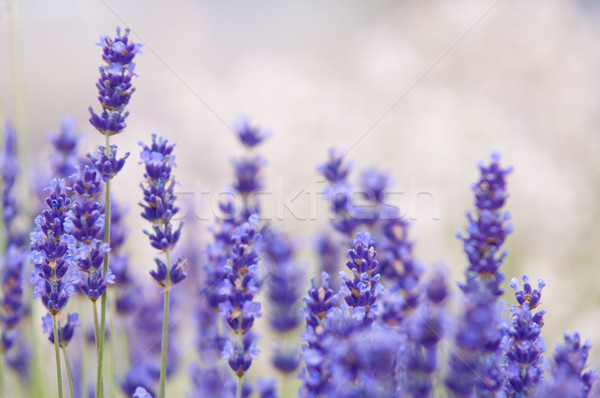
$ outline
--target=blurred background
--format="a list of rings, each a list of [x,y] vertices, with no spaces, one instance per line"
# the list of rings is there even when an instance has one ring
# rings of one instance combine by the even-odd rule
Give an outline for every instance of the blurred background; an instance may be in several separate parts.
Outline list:
[[[357,171],[370,165],[389,171],[399,194],[399,204],[413,220],[416,255],[427,264],[443,262],[452,267],[454,279],[460,279],[467,262],[455,233],[466,224],[464,212],[473,206],[470,185],[479,176],[475,163],[497,149],[515,170],[509,178],[509,206],[515,231],[506,244],[510,253],[504,271],[508,280],[526,273],[534,280],[541,277],[547,282],[542,306],[547,312],[543,334],[550,352],[564,331],[577,331],[594,343],[590,363],[600,365],[600,189],[600,5],[593,1],[529,0],[377,1],[315,1],[293,2],[265,1],[61,1],[30,0],[18,3],[18,38],[10,34],[6,2],[0,2],[0,109],[4,118],[15,120],[19,128],[23,153],[29,153],[27,167],[48,158],[47,132],[58,129],[62,116],[73,115],[84,135],[83,147],[90,152],[105,140],[87,123],[89,104],[98,109],[95,90],[101,51],[94,44],[100,34],[113,35],[116,26],[130,27],[132,39],[144,43],[144,54],[136,59],[137,75],[126,132],[111,141],[133,155],[112,188],[123,201],[129,201],[130,249],[142,276],[152,267],[152,257],[137,209],[142,168],[138,163],[138,140],[148,141],[152,132],[177,141],[177,174],[181,198],[191,204],[188,211],[210,220],[210,201],[234,180],[230,160],[245,151],[228,127],[241,111],[256,123],[273,129],[273,136],[257,150],[268,162],[263,178],[268,192],[262,199],[265,216],[299,238],[308,275],[315,271],[317,260],[312,250],[313,235],[327,224],[328,216],[325,201],[312,195],[325,187],[315,168],[326,160],[329,146],[345,148]],[[188,217],[187,238],[205,246],[208,221]],[[291,210],[281,207],[282,198],[291,198],[300,190]],[[209,191],[198,204],[199,187]],[[505,295],[509,306],[514,302],[512,294]]]

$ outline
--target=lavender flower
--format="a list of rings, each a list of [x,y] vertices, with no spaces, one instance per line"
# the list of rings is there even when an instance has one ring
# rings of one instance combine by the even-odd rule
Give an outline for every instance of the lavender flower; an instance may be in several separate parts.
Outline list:
[[[502,364],[501,345],[503,333],[500,327],[500,309],[494,295],[488,292],[474,292],[465,297],[465,312],[458,325],[456,336],[456,343],[449,361],[450,371],[445,380],[447,388],[457,397],[471,397],[474,391],[481,397],[492,397],[503,389],[504,383],[504,375],[501,369]]]
[[[69,297],[74,294],[74,282],[69,274],[72,259],[68,249],[69,235],[65,229],[66,213],[72,203],[67,196],[67,189],[63,180],[53,179],[50,188],[50,194],[46,199],[47,208],[35,219],[36,226],[31,236],[31,261],[35,264],[38,278],[36,287],[34,291],[36,297],[41,297],[42,302],[51,315],[55,315],[63,309],[67,302]]]
[[[223,358],[227,359],[230,367],[239,378],[239,387],[243,376],[258,353],[254,339],[254,335],[248,332],[252,326],[255,319],[261,316],[261,303],[254,301],[254,297],[259,293],[260,285],[257,266],[260,259],[254,248],[262,236],[254,229],[258,223],[257,215],[252,215],[247,223],[237,228],[232,238],[234,245],[227,260],[227,264],[224,268],[225,274],[225,280],[221,289],[224,299],[219,305],[220,315],[231,331],[238,336],[238,341],[234,343],[228,341],[223,349]],[[238,397],[240,392],[238,387]]]
[[[77,152],[77,148],[80,138],[80,134],[77,130],[74,118],[67,117],[62,119],[60,126],[59,132],[51,134],[48,139],[52,145],[53,149],[51,153],[50,162],[52,170],[52,175],[58,178],[62,178],[67,179],[77,171],[77,168],[80,164],[80,158]]]
[[[272,135],[272,130],[257,126],[251,126],[250,123],[249,117],[245,115],[241,115],[233,122],[233,129],[236,133],[241,141],[246,145],[251,148],[252,148],[258,145],[264,140]]]
[[[381,318],[390,325],[399,325],[418,306],[419,292],[419,282],[424,270],[422,266],[413,254],[414,243],[409,239],[408,234],[410,226],[409,222],[401,218],[394,217],[381,222],[380,252],[384,253],[380,257],[378,271],[390,285],[391,294],[383,296]]]
[[[374,247],[374,243],[369,233],[358,233],[352,243],[356,247],[348,251],[350,259],[345,265],[352,271],[353,278],[351,279],[341,272],[340,276],[348,290],[348,294],[344,297],[347,304],[354,309],[362,311],[364,326],[370,326],[374,319],[374,310],[376,306],[375,302],[382,287],[378,283],[381,276],[375,272],[379,262],[375,260],[376,254]]]
[[[99,92],[98,98],[103,110],[99,116],[90,106],[89,110],[91,115],[89,122],[102,134],[110,136],[122,132],[126,126],[125,120],[129,114],[123,110],[129,102],[132,93],[136,90],[132,87],[131,80],[134,75],[135,63],[132,62],[136,54],[141,53],[141,44],[135,43],[129,39],[129,29],[125,29],[122,36],[120,28],[117,28],[117,35],[113,38],[106,36],[101,36],[98,45],[102,46],[104,65],[99,68],[100,77],[96,86]]]
[[[279,333],[285,333],[294,330],[300,323],[298,303],[301,294],[303,274],[293,261],[294,249],[291,239],[271,228],[265,228],[262,232],[266,267],[269,267],[268,292],[271,314],[269,321],[272,328]]]
[[[173,192],[175,181],[171,174],[175,163],[175,158],[172,154],[175,144],[169,144],[168,140],[152,135],[152,144],[148,146],[140,142],[143,149],[140,156],[145,168],[144,177],[147,183],[140,185],[144,195],[144,202],[139,204],[143,209],[141,216],[152,223],[153,232],[144,231],[149,237],[151,245],[156,249],[167,253],[171,251],[179,239],[182,224],[175,230],[170,221],[179,210],[175,205],[176,197]],[[150,273],[157,284],[167,288],[180,282],[187,276],[183,270],[185,262],[181,257],[173,264],[166,264],[161,260],[156,258],[157,269]]]
[[[321,272],[325,272],[331,276],[331,281],[332,285],[340,285],[337,276],[339,273],[339,264],[341,255],[340,253],[339,246],[330,233],[323,233],[317,236],[315,244],[315,248],[320,265],[319,268]]]
[[[302,336],[306,344],[303,348],[303,352],[302,357],[306,366],[302,371],[301,378],[304,382],[300,390],[301,396],[316,397],[328,390],[329,380],[329,375],[327,370],[323,365],[322,359],[325,355],[325,350],[323,346],[324,332],[323,322],[328,313],[334,306],[337,300],[337,296],[329,286],[329,275],[324,272],[321,275],[322,284],[318,288],[314,278],[311,280],[311,288],[303,299],[306,306],[302,309],[302,314],[306,320],[306,331]]]
[[[515,295],[519,306],[511,306],[512,325],[508,330],[508,342],[505,355],[507,362],[507,373],[506,394],[510,397],[520,397],[531,396],[542,378],[544,359],[541,354],[546,351],[544,341],[540,334],[543,323],[543,317],[546,311],[532,312],[538,305],[541,297],[541,292],[545,284],[542,279],[538,279],[538,289],[532,289],[526,274],[522,278],[524,285],[523,289],[520,289],[517,279],[513,278],[510,285],[515,291]]]
[[[447,328],[448,316],[445,305],[449,293],[446,278],[442,270],[437,269],[423,287],[423,299],[419,306],[407,322],[407,340],[403,346],[402,362],[404,370],[401,379],[402,391],[411,396],[420,396],[425,397],[430,396],[433,386],[432,380],[434,373],[438,368],[437,344],[444,337]]]
[[[115,145],[111,145],[108,150],[103,146],[99,146],[95,155],[88,154],[88,158],[93,166],[100,174],[104,182],[113,179],[116,175],[123,168],[125,161],[129,156],[128,152],[121,158],[117,158],[117,148]]]
[[[303,274],[294,260],[295,248],[291,238],[277,231],[271,227],[265,227],[262,232],[263,238],[263,250],[266,266],[269,270],[269,277],[267,283],[270,308],[269,324],[277,334],[282,335],[293,331],[300,324],[299,307],[299,301],[301,294]],[[298,351],[289,347],[283,347],[280,341],[277,345],[271,362],[275,368],[284,373],[290,373],[296,370],[299,363],[299,355]]]
[[[254,247],[261,237],[255,228],[258,223],[257,217],[251,217],[250,221],[237,228],[232,238],[234,245],[225,267],[225,280],[221,292],[224,296],[224,301],[219,305],[220,315],[234,333],[245,334],[253,325],[255,318],[260,317],[260,303],[253,301],[255,295],[259,294],[259,286],[257,265],[259,257]]]
[[[73,184],[73,191],[77,193],[77,197],[73,203],[65,221],[65,231],[71,235],[71,242],[69,246],[70,254],[75,261],[75,265],[81,274],[79,278],[79,289],[88,296],[91,301],[96,301],[106,291],[108,284],[114,283],[114,276],[109,268],[104,275],[103,264],[104,256],[109,250],[109,245],[102,241],[104,222],[104,206],[97,200],[102,191],[102,184],[99,172],[90,168],[86,165],[78,174]]]
[[[475,195],[476,213],[466,212],[469,223],[467,230],[467,235],[458,234],[458,238],[463,241],[464,249],[469,261],[469,265],[466,272],[467,282],[461,287],[466,291],[471,291],[479,289],[484,289],[495,295],[501,295],[502,291],[499,286],[505,276],[499,270],[506,255],[506,251],[501,251],[501,247],[507,237],[512,231],[509,213],[502,210],[508,195],[506,191],[506,184],[505,177],[512,171],[512,167],[501,168],[500,163],[500,154],[494,151],[491,155],[491,163],[487,166],[482,163],[478,165],[481,176],[478,182],[471,187]]]
[[[190,370],[190,375],[193,386],[193,390],[188,396],[192,398],[219,397],[224,398],[234,398],[236,394],[235,388],[236,390],[235,384],[229,373],[224,371],[216,366],[206,369],[202,368],[197,365],[193,365]]]
[[[353,233],[360,224],[357,214],[358,210],[354,208],[352,200],[352,189],[346,180],[352,166],[343,164],[343,154],[331,148],[329,152],[329,161],[316,169],[325,177],[329,184],[326,190],[326,197],[330,204],[331,210],[335,218],[331,222],[335,229],[348,236],[352,236]]]
[[[234,343],[227,341],[223,347],[222,356],[223,359],[227,360],[230,367],[236,375],[240,378],[244,375],[251,365],[253,360],[257,360],[259,351],[256,346],[256,337],[252,332],[244,334],[242,340],[242,344]]]
[[[551,370],[551,379],[539,389],[538,398],[547,397],[584,398],[589,397],[592,386],[598,377],[595,370],[591,370],[585,371],[588,355],[592,344],[588,341],[581,345],[580,335],[576,332],[570,335],[566,333],[564,335],[564,343],[557,343],[554,355],[554,363]]]
[[[78,313],[70,313],[67,318],[67,323],[61,327],[59,322],[58,328],[59,346],[66,347],[73,338],[76,327],[80,327],[79,318]],[[43,332],[48,335],[49,341],[53,344],[55,343],[54,336],[54,332],[52,316],[50,314],[46,314],[42,319],[43,325]]]
[[[494,151],[491,156],[492,161],[489,167],[479,163],[480,179],[472,188],[475,195],[475,204],[477,211],[474,215],[467,211],[468,224],[466,237],[458,233],[458,238],[462,240],[469,262],[466,272],[466,283],[460,285],[465,295],[465,312],[456,335],[456,350],[450,358],[450,372],[446,380],[447,387],[457,396],[470,396],[473,389],[483,396],[493,396],[504,388],[505,379],[500,345],[504,332],[500,317],[500,310],[497,297],[503,293],[499,286],[505,276],[499,270],[507,252],[500,253],[500,248],[512,228],[508,223],[510,215],[502,209],[507,197],[505,177],[513,170],[509,167],[504,169],[499,165],[500,155]]]
[[[15,223],[20,211],[15,190],[19,169],[16,140],[16,133],[11,124],[6,123],[4,127],[4,144],[0,156],[0,165],[2,169],[2,176],[0,188],[2,196],[1,210],[3,231],[0,231],[4,238],[5,247],[1,247],[0,260],[0,277],[2,297],[0,303],[2,310],[0,321],[2,332],[0,344],[0,352],[5,353],[16,345],[15,353],[23,343],[18,340],[17,326],[27,311],[23,298],[22,276],[25,257],[24,250],[25,238]]]

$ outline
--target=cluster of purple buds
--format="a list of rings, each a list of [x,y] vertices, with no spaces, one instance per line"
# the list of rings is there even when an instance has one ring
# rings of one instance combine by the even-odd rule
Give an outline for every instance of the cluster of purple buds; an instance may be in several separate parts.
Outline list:
[[[269,277],[267,283],[270,310],[269,323],[273,331],[281,335],[294,331],[300,323],[299,304],[302,293],[304,276],[294,258],[296,250],[292,239],[286,235],[277,231],[273,227],[267,226],[261,231],[263,238],[263,246],[262,250]],[[289,347],[283,347],[279,343],[272,358],[272,365],[280,371],[287,374],[295,371],[299,364],[299,356],[297,350]]]
[[[73,190],[76,194],[65,222],[65,231],[69,233],[71,237],[69,249],[75,265],[80,275],[79,288],[91,301],[95,301],[104,294],[109,283],[114,283],[114,277],[109,268],[105,274],[103,267],[104,256],[109,250],[109,245],[102,240],[105,219],[104,210],[104,205],[99,201],[99,197],[102,192],[103,185],[99,172],[86,165],[79,172],[73,184]]]
[[[224,216],[217,219],[216,223],[210,226],[210,230],[213,236],[214,242],[207,245],[206,252],[206,260],[204,270],[204,280],[201,294],[205,297],[208,304],[213,310],[218,310],[219,304],[223,301],[223,297],[221,293],[221,288],[225,275],[224,267],[226,266],[228,257],[233,245],[231,238],[237,228],[243,224],[241,217],[236,217],[236,209],[232,202],[220,202],[219,207]]]
[[[381,316],[385,322],[392,325],[401,323],[418,305],[420,279],[424,271],[423,267],[413,254],[413,242],[407,237],[410,225],[408,221],[401,218],[391,218],[380,222],[382,234],[378,241],[381,255],[379,259],[379,267],[378,271],[390,285],[391,294],[383,296]]]
[[[141,216],[152,223],[152,232],[144,231],[149,237],[151,246],[160,251],[168,253],[173,249],[180,237],[182,223],[175,229],[172,224],[172,218],[177,214],[178,209],[175,205],[176,196],[174,194],[175,179],[172,175],[172,169],[175,165],[175,157],[172,152],[175,144],[169,144],[168,140],[152,135],[152,142],[149,146],[139,142],[143,149],[140,155],[141,161],[145,168],[145,184],[140,184],[143,194],[144,200],[140,205],[143,209]],[[166,264],[156,257],[157,268],[150,273],[156,283],[163,287],[167,288],[182,281],[186,275],[183,269],[185,264],[184,260],[180,258],[173,264]]]
[[[380,276],[376,271],[378,264],[374,247],[375,242],[371,238],[370,233],[358,233],[353,241],[354,248],[349,250],[348,254],[350,258],[345,265],[352,271],[352,279],[348,277],[342,272],[340,274],[348,291],[347,295],[344,298],[347,304],[353,309],[355,313],[361,313],[363,318],[364,325],[369,326],[373,323],[377,297],[382,288],[379,282]]]
[[[232,187],[243,196],[244,204],[242,211],[242,218],[247,219],[250,215],[259,213],[259,205],[256,201],[256,197],[252,194],[257,192],[264,188],[260,178],[260,172],[264,168],[265,162],[261,156],[255,154],[254,149],[267,138],[271,135],[271,131],[265,128],[251,125],[248,116],[242,115],[233,123],[233,130],[241,141],[255,156],[249,157],[245,157],[233,160],[233,164],[235,173],[235,182]]]
[[[250,367],[253,361],[257,359],[259,351],[256,346],[256,337],[251,331],[242,337],[242,344],[232,343],[229,339],[225,344],[223,348],[222,355],[223,359],[227,360],[230,367],[238,377],[242,377]]]
[[[80,139],[80,135],[76,128],[75,120],[71,118],[64,118],[61,122],[60,128],[58,133],[50,135],[48,139],[52,145],[53,149],[51,153],[51,157],[50,162],[52,166],[52,175],[58,178],[63,178],[67,179],[77,172],[77,168],[80,164],[80,158],[77,152],[77,147]]]
[[[319,262],[319,268],[321,272],[325,272],[334,278],[332,281],[332,285],[339,285],[337,275],[339,274],[341,253],[340,246],[331,233],[325,232],[317,236],[315,243],[315,249]]]
[[[67,303],[69,297],[75,293],[74,281],[69,272],[72,259],[68,246],[70,240],[70,236],[65,229],[65,223],[71,203],[64,180],[53,179],[50,188],[50,194],[45,200],[47,207],[35,220],[36,227],[31,235],[31,261],[35,264],[37,273],[37,282],[34,291],[35,297],[40,297],[46,309],[53,315],[61,311]]]
[[[512,167],[502,168],[500,164],[500,153],[494,152],[491,156],[491,162],[488,166],[479,162],[480,180],[472,186],[475,197],[476,213],[467,212],[468,223],[466,235],[458,234],[458,238],[462,240],[469,263],[466,273],[467,281],[462,287],[464,291],[486,290],[497,296],[503,294],[499,284],[504,280],[504,276],[499,270],[507,253],[500,249],[506,238],[512,231],[509,212],[502,210],[508,196],[505,177],[512,172]]]
[[[234,244],[225,267],[225,279],[220,291],[224,299],[219,305],[220,315],[232,332],[240,336],[246,334],[254,324],[254,320],[261,316],[261,304],[253,299],[259,292],[260,284],[257,266],[259,259],[255,246],[262,237],[256,229],[258,222],[258,216],[252,215],[247,223],[237,228],[232,238]],[[249,351],[252,346],[251,342],[244,342],[244,344],[232,343],[229,352],[237,354],[229,358],[237,358],[234,362],[230,359],[230,366],[240,378],[240,371],[239,362],[249,366],[253,356]],[[232,363],[236,364],[235,368]]]
[[[357,216],[356,211],[352,199],[352,189],[347,180],[351,168],[351,164],[344,164],[343,153],[338,153],[335,148],[331,148],[329,152],[329,161],[316,169],[325,177],[329,185],[326,190],[326,197],[329,202],[334,217],[331,221],[335,229],[347,236],[352,236],[354,232],[359,226],[361,221]]]
[[[448,321],[448,314],[446,308],[446,303],[449,293],[446,277],[441,269],[437,269],[422,287],[422,300],[406,322],[406,334],[408,338],[403,346],[404,352],[402,356],[402,366],[404,370],[400,379],[403,391],[410,396],[430,396],[433,386],[433,375],[438,368],[437,364],[438,358],[438,343],[445,337]]]
[[[4,143],[0,157],[0,165],[2,169],[2,184],[0,188],[2,195],[2,226],[4,230],[0,232],[3,236],[6,246],[1,248],[4,252],[0,254],[0,267],[1,273],[0,277],[2,298],[0,300],[0,323],[2,331],[2,338],[0,344],[0,353],[5,352],[13,346],[17,339],[16,327],[26,312],[26,306],[23,302],[23,291],[22,282],[23,264],[25,260],[24,250],[25,237],[17,228],[15,221],[19,213],[19,209],[15,187],[19,169],[16,141],[16,133],[11,125],[6,122],[4,130]]]
[[[564,397],[588,397],[591,391],[593,383],[598,380],[598,375],[594,369],[586,370],[589,352],[591,348],[591,344],[589,340],[581,345],[580,335],[576,332],[572,334],[564,333],[564,343],[557,343],[553,357],[554,361],[554,365],[552,369],[552,380],[548,385],[546,391],[542,390],[541,396],[546,396],[549,391],[562,393]]]
[[[120,28],[117,28],[117,35],[113,38],[106,36],[101,36],[98,45],[102,46],[104,65],[99,68],[100,77],[96,85],[99,92],[98,99],[103,109],[100,115],[96,114],[90,106],[89,110],[91,114],[89,121],[101,134],[111,136],[122,132],[126,126],[125,120],[129,112],[124,112],[124,108],[128,104],[132,94],[135,90],[132,86],[131,81],[134,75],[135,63],[132,62],[136,54],[141,53],[142,45],[129,39],[129,29],[125,29],[122,36]]]
[[[541,292],[545,284],[542,279],[538,279],[538,289],[533,289],[526,274],[522,278],[524,284],[523,289],[520,288],[517,279],[513,278],[510,285],[515,291],[515,295],[519,306],[511,306],[511,313],[512,323],[508,330],[508,342],[505,355],[507,360],[507,381],[505,389],[508,396],[530,396],[535,390],[542,377],[544,364],[542,354],[546,349],[543,339],[540,335],[545,311],[532,312],[539,304],[541,297]]]
[[[302,372],[301,377],[304,383],[301,389],[301,395],[315,397],[327,391],[329,383],[329,375],[323,364],[323,359],[326,354],[323,345],[323,340],[325,336],[325,332],[323,324],[328,313],[335,307],[338,297],[330,287],[328,274],[324,272],[321,275],[322,285],[317,287],[314,277],[311,280],[312,287],[308,290],[308,295],[303,298],[305,305],[301,311],[301,313],[306,320],[306,331],[302,336],[306,344],[303,348],[303,352],[302,357],[306,365]]]
[[[80,327],[79,316],[77,313],[72,313],[68,315],[66,324],[62,326],[58,325],[59,330],[58,333],[59,342],[59,346],[66,347],[73,338],[76,327]],[[54,330],[52,317],[50,314],[46,314],[42,319],[43,333],[47,334],[49,341],[53,344],[55,343],[54,336]]]

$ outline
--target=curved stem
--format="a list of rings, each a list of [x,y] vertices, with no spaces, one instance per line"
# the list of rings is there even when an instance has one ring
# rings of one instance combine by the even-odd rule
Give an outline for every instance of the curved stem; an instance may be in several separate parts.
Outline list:
[[[65,362],[65,365],[67,373],[68,383],[70,396],[71,398],[75,398],[71,369],[69,360],[67,354],[65,346],[61,346],[62,351]]]
[[[99,333],[97,343],[98,341],[98,359],[96,391],[96,397],[99,398],[103,397],[103,374],[102,369],[103,363],[104,341],[106,317],[106,299],[108,288],[101,297],[101,309]],[[104,242],[110,244],[110,226],[111,208],[110,195],[111,179],[109,178],[106,183],[105,198],[105,231]],[[109,256],[108,252],[104,254],[103,271],[103,277],[105,277],[107,273],[109,265]],[[106,141],[106,155],[108,156],[110,152],[109,143],[110,142],[108,133],[105,133]]]
[[[160,389],[159,398],[166,398],[166,376],[167,354],[168,326],[169,302],[170,276],[170,254],[168,250],[166,253],[166,261],[167,271],[165,287],[164,306],[164,313],[162,337],[161,348],[161,362],[160,385]]]
[[[53,321],[53,333],[55,350],[56,362],[57,374],[58,390],[58,394],[59,398],[63,398],[62,380],[61,369],[60,357],[59,348],[59,341],[57,323],[56,319],[56,315],[52,315]]]

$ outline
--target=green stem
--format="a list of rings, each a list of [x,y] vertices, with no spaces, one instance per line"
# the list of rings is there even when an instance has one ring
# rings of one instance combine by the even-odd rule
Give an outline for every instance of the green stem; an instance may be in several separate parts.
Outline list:
[[[56,362],[57,374],[58,390],[58,394],[59,398],[63,398],[62,379],[61,368],[59,348],[59,341],[57,323],[56,319],[56,315],[52,315],[53,321],[54,342],[55,350]]]
[[[102,368],[103,364],[104,342],[106,318],[106,301],[107,291],[105,291],[101,299],[101,315],[98,339],[97,383],[96,384],[96,398],[100,398],[103,397],[103,377]],[[110,195],[111,179],[109,178],[106,183],[105,200],[105,233],[104,242],[110,244],[110,226],[111,208]],[[103,273],[103,277],[105,277],[107,273],[109,264],[109,256],[108,252],[104,254]],[[106,155],[109,156],[109,137],[108,133],[105,133],[106,141]]]
[[[65,362],[66,372],[67,370],[68,383],[70,395],[71,398],[75,398],[71,369],[70,364],[66,350],[65,346],[61,346],[62,351]]]
[[[100,341],[101,337],[99,321],[96,301],[94,301],[93,304],[94,326],[96,346],[97,360],[97,372],[98,370],[97,378],[96,395],[98,398],[102,397],[103,393],[102,369],[101,363],[102,359],[102,353],[100,349]],[[100,381],[98,384],[98,380]]]
[[[162,337],[161,348],[161,362],[160,385],[160,389],[159,398],[166,398],[166,376],[167,354],[168,325],[169,303],[170,275],[170,254],[168,250],[166,253],[166,261],[167,271],[165,287],[164,306],[164,313]]]

